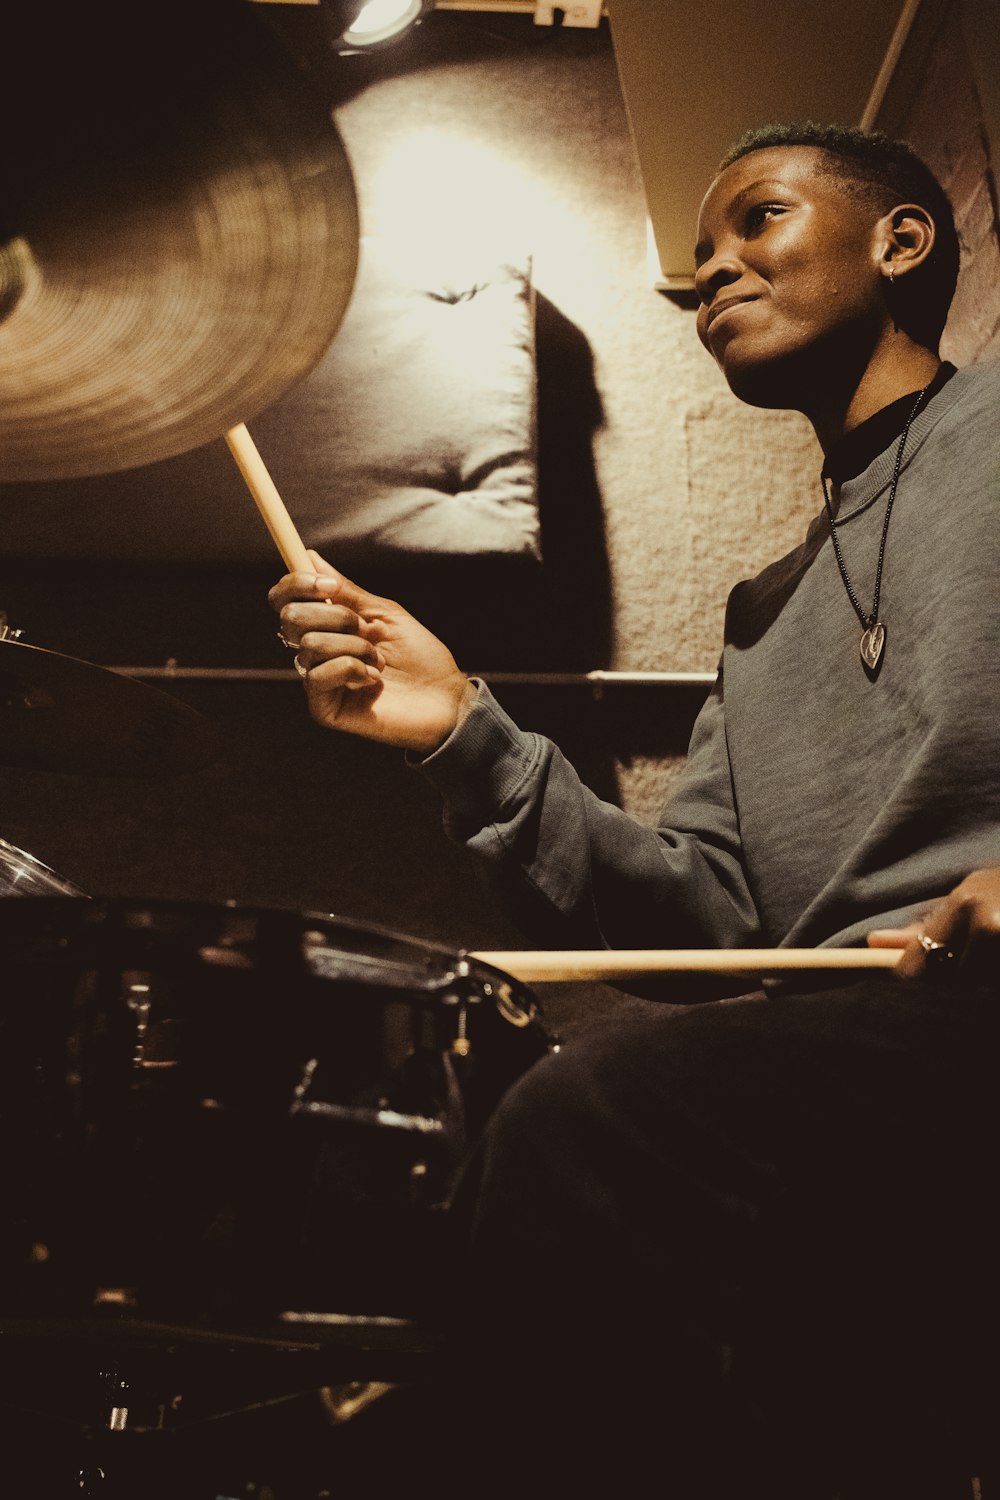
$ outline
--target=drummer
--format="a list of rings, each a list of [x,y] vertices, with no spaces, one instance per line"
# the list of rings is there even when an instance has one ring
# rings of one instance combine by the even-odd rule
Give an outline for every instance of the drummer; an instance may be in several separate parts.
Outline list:
[[[728,153],[701,206],[697,244],[698,336],[741,401],[805,413],[825,454],[813,521],[800,547],[731,593],[719,679],[695,728],[683,780],[658,828],[645,827],[589,793],[555,745],[514,725],[481,682],[466,679],[446,647],[397,604],[372,596],[314,554],[316,572],[287,575],[270,593],[319,724],[400,746],[443,795],[446,831],[478,856],[504,898],[559,947],[905,946],[898,975],[773,987],[732,1000],[641,1007],[534,1066],[498,1107],[455,1205],[469,1212],[463,1313],[485,1351],[477,1409],[496,1437],[487,1465],[608,1494],[634,1495],[652,1472],[663,1496],[826,1497],[836,1494],[935,1495],[971,1461],[962,1423],[997,1399],[987,1380],[996,1333],[991,1202],[997,1169],[997,955],[1000,950],[1000,523],[1000,369],[945,364],[937,351],[959,269],[952,209],[933,175],[908,147],[861,129],[806,125],[751,132]]]

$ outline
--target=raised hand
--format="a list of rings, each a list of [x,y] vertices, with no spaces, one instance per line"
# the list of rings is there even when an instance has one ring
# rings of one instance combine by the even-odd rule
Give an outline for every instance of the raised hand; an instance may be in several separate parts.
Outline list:
[[[397,603],[366,592],[333,569],[317,552],[309,552],[316,573],[295,572],[284,576],[267,596],[280,617],[282,639],[296,651],[296,665],[303,677],[311,714],[319,724],[424,754],[437,748],[465,715],[474,691],[446,646]]]
[[[921,920],[899,929],[879,929],[868,934],[868,945],[874,947],[903,947],[905,952],[894,972],[904,978],[927,977],[943,959],[943,972],[954,973],[971,982],[996,982],[1000,971],[1000,868],[992,867],[972,872],[947,896],[932,906]]]

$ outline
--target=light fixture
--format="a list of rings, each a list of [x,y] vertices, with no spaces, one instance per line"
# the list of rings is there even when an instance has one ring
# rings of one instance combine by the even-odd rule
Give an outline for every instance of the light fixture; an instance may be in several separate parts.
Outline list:
[[[420,21],[425,14],[433,8],[434,0],[335,0],[325,5],[332,18],[333,46],[340,53],[366,52],[397,40]]]

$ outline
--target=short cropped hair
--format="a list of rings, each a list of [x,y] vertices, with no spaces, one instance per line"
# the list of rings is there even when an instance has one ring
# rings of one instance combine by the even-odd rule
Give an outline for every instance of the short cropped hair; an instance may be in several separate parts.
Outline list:
[[[960,249],[951,202],[932,171],[911,147],[880,132],[856,127],[817,124],[809,121],[796,124],[772,124],[747,131],[728,151],[719,166],[720,172],[751,152],[774,147],[812,146],[827,154],[829,172],[843,180],[845,187],[878,216],[898,203],[917,203],[931,215],[936,229],[935,245],[925,264],[895,288],[897,322],[918,341],[936,349],[955,290],[959,269]]]

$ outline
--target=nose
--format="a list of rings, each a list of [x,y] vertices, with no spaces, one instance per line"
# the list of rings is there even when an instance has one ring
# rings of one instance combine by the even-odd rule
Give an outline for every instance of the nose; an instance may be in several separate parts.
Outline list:
[[[700,301],[707,306],[721,287],[732,284],[740,278],[743,268],[741,263],[732,251],[723,248],[716,251],[697,267],[695,277],[695,289]]]

